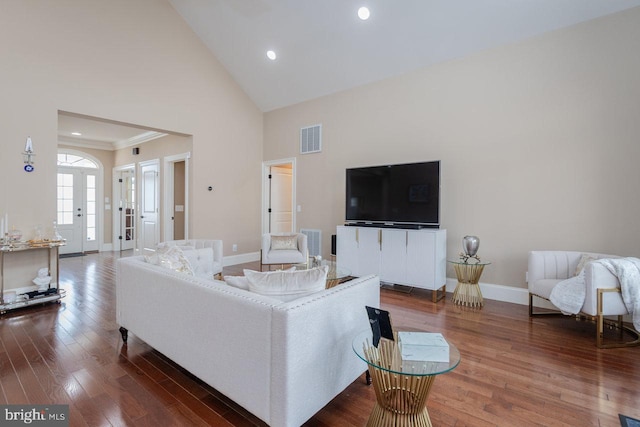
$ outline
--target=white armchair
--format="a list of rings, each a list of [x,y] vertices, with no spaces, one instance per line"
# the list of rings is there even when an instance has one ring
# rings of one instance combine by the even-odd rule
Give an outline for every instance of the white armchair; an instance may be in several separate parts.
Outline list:
[[[223,240],[201,239],[188,239],[186,240],[176,240],[164,242],[168,245],[174,245],[183,248],[201,249],[204,248],[212,248],[213,252],[213,257],[212,264],[209,264],[209,260],[206,261],[207,270],[211,269],[211,271],[207,271],[207,273],[211,273],[216,278],[221,279],[221,274],[223,270]]]
[[[580,312],[585,315],[596,318],[597,324],[596,344],[599,348],[603,348],[636,345],[640,344],[638,337],[638,332],[623,325],[622,316],[628,313],[620,293],[620,284],[616,276],[611,273],[607,268],[597,263],[587,263],[584,267],[585,277],[585,300]],[[575,275],[577,267],[583,254],[591,256],[595,259],[608,258],[620,258],[615,255],[611,255],[570,251],[533,251],[529,253],[528,266],[529,316],[551,314],[560,314],[552,311],[534,312],[534,296],[548,301],[554,287],[560,282]],[[621,330],[625,330],[635,336],[635,341],[619,342],[612,344],[604,344],[603,340],[605,316],[617,316],[616,326]]]
[[[267,233],[262,236],[261,249],[261,271],[264,265],[281,265],[282,268],[286,264],[308,263],[308,254],[307,237],[304,233],[271,234]]]

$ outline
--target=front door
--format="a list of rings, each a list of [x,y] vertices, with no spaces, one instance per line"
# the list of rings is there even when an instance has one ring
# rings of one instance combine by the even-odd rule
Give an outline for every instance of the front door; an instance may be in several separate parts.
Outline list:
[[[60,248],[60,254],[80,253],[98,251],[98,247],[97,194],[97,171],[82,168],[59,167],[57,177],[57,231],[66,241],[66,245]]]
[[[159,231],[159,181],[158,177],[159,173],[159,164],[158,159],[146,162],[140,163],[140,226],[139,230],[140,242],[140,248],[144,251],[154,251],[159,241],[160,232]]]

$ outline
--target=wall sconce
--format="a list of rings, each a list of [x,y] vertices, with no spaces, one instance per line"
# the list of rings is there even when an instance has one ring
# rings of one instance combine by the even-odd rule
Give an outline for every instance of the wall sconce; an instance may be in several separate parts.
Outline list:
[[[23,156],[23,160],[25,164],[24,169],[27,172],[31,172],[35,169],[33,165],[34,161],[33,157],[34,157],[32,142],[31,138],[27,137],[25,146],[25,150],[22,154]]]

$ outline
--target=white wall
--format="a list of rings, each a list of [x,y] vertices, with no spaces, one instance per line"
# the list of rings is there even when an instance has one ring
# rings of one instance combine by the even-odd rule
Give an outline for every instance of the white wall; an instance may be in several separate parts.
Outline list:
[[[2,124],[0,128],[0,214],[8,212],[11,222],[31,237],[36,224],[51,224],[55,216],[55,186],[58,110],[98,117],[193,136],[192,179],[192,236],[219,238],[225,241],[225,252],[231,252],[230,243],[238,243],[240,251],[255,251],[258,247],[260,228],[260,167],[262,159],[262,114],[166,0],[120,0],[98,1],[70,0],[3,0],[0,9],[0,114]],[[23,172],[21,153],[28,135],[32,137],[36,155],[36,171],[30,174]],[[209,184],[216,189],[212,192],[206,191]],[[233,228],[228,224],[243,224]]]
[[[432,160],[442,160],[442,227],[448,229],[448,259],[457,259],[463,235],[474,234],[481,238],[479,256],[493,264],[484,270],[482,282],[525,288],[527,251],[534,249],[569,249],[640,256],[640,199],[635,188],[640,181],[640,56],[637,49],[640,38],[640,7],[536,38],[394,78],[267,113],[264,120],[264,159],[269,160],[298,156],[297,201],[302,207],[297,226],[324,230],[324,250],[328,256],[330,235],[344,220],[345,167]],[[299,128],[319,123],[323,124],[323,153],[310,155],[298,155]],[[456,276],[449,267],[448,277]]]

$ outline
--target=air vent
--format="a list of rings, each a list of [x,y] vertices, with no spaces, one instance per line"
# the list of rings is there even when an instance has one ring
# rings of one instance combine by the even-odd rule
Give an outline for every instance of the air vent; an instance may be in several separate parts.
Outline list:
[[[315,229],[301,229],[300,232],[307,235],[309,256],[314,256],[322,254],[321,241],[321,237],[322,233],[321,230]]]
[[[321,124],[312,126],[309,127],[301,128],[300,133],[300,153],[305,154],[321,152],[321,135],[322,125]]]

